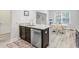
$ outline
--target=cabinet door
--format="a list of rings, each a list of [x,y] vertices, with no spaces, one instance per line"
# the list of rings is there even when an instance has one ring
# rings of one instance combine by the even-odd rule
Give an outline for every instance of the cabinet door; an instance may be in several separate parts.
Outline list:
[[[42,47],[44,48],[48,46],[49,44],[49,29],[46,29],[42,31]]]
[[[31,35],[30,28],[28,27],[26,27],[26,41],[30,43],[31,43]]]
[[[25,27],[21,26],[20,27],[20,38],[24,40],[26,39]]]
[[[79,49],[79,32],[77,32],[76,35],[76,45]]]

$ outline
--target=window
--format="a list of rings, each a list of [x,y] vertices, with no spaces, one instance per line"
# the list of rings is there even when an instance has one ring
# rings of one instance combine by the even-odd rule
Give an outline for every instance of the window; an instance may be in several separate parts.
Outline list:
[[[58,24],[68,24],[69,22],[69,11],[56,11],[55,14],[55,23]]]
[[[68,24],[69,22],[69,12],[66,11],[62,13],[62,23],[64,24]]]
[[[61,13],[60,12],[56,12],[56,24],[61,24]]]

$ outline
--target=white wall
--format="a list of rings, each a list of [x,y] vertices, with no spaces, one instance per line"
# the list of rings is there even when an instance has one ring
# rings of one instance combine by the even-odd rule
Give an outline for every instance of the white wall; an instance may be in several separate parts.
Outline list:
[[[18,39],[19,39],[19,24],[22,23],[26,23],[32,21],[30,20],[34,20],[33,22],[35,23],[35,18],[36,18],[35,13],[35,11],[31,11],[33,10],[29,11],[29,16],[24,16],[24,11],[22,10],[15,10],[13,11],[12,12],[12,25],[11,38],[12,39],[14,40],[15,38]]]
[[[70,11],[70,20],[69,25],[72,26],[72,27],[77,29],[78,31],[79,29],[79,11],[77,10],[72,10],[74,11]]]
[[[12,11],[8,10],[0,10],[0,34],[10,33],[11,29],[11,13],[10,12]]]
[[[53,19],[54,17],[54,11],[52,10],[50,10],[48,11],[49,19]]]
[[[44,10],[39,10],[39,11],[38,10],[31,10],[29,11],[29,16],[24,16],[24,11],[23,10],[14,10],[12,11],[12,31],[11,31],[11,39],[12,39],[12,41],[14,41],[14,39],[16,40],[16,39],[19,39],[19,25],[20,23],[27,23],[27,22],[31,22],[33,20],[33,23],[36,24],[36,12],[38,11],[38,12],[49,13],[47,11],[44,11]],[[48,17],[47,17],[48,18]],[[47,19],[48,20],[48,19]]]

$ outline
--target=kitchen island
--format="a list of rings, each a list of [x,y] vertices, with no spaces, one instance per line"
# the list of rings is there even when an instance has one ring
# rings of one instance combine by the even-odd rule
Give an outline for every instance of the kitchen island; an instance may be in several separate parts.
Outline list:
[[[24,23],[23,23],[19,25],[19,29],[20,33],[19,31],[20,35],[20,38],[30,43],[35,47],[40,48],[46,48],[49,44],[49,26],[45,25],[37,25],[39,24],[35,25],[28,25]]]

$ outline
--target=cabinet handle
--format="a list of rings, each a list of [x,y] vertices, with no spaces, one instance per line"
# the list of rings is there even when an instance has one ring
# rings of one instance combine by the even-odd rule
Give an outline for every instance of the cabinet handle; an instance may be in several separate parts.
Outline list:
[[[45,31],[45,34],[47,34],[47,31]]]

